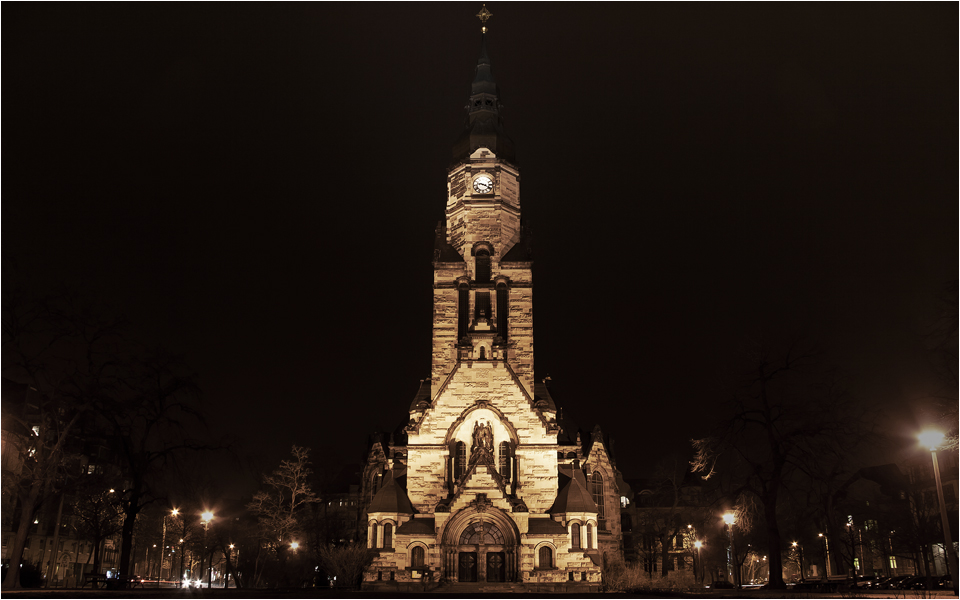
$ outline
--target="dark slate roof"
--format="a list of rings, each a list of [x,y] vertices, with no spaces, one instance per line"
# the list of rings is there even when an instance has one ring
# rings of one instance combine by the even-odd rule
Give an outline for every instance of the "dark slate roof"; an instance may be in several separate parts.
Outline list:
[[[436,234],[434,248],[434,262],[464,262],[463,258],[456,248],[447,242],[445,223],[439,222],[436,228]]]
[[[453,150],[454,161],[464,161],[472,152],[481,147],[485,147],[494,152],[499,159],[517,163],[514,143],[503,131],[500,112],[499,91],[492,73],[492,65],[486,50],[486,38],[482,37],[481,52],[477,65],[475,78],[472,84],[470,100],[467,106],[468,114],[466,127],[454,145]],[[491,103],[487,104],[488,99]]]
[[[417,535],[435,535],[436,531],[435,518],[414,518],[402,523],[396,530],[396,534]]]
[[[412,514],[416,512],[408,498],[404,489],[399,486],[392,472],[386,474],[387,480],[383,486],[374,496],[369,507],[368,512],[373,513],[378,512]]]
[[[530,518],[528,522],[528,534],[563,534],[568,533],[566,529],[561,523],[549,518]]]
[[[431,403],[431,380],[429,378],[421,380],[421,382],[417,392],[411,403],[410,408],[411,411],[415,410],[421,402]]]
[[[580,469],[575,469],[573,473],[574,477],[568,480],[567,484],[560,490],[554,503],[549,512],[552,514],[574,512],[597,512],[597,507],[591,496],[586,489],[584,476]]]
[[[531,230],[526,223],[522,223],[520,240],[501,257],[500,262],[529,262],[533,260],[533,243]]]
[[[544,401],[546,404],[545,408],[549,410],[556,411],[556,406],[551,396],[547,386],[544,382],[535,382],[534,387],[534,401],[536,406],[540,401]]]

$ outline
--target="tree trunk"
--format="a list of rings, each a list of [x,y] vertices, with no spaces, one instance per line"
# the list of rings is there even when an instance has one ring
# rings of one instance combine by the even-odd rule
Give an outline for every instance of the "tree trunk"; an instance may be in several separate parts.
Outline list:
[[[777,496],[776,488],[764,498],[764,510],[768,540],[768,584],[771,589],[786,589],[782,574],[782,557],[781,553],[782,541],[776,514]]]
[[[21,589],[19,572],[23,554],[30,527],[35,517],[37,510],[37,500],[39,496],[41,487],[39,482],[34,482],[25,496],[21,498],[21,510],[20,523],[14,541],[11,554],[10,565],[2,584],[3,590]]]
[[[668,575],[668,566],[670,545],[668,543],[670,536],[665,534],[661,539],[661,577],[665,579]]]
[[[121,553],[120,562],[118,568],[118,585],[119,589],[126,589],[126,581],[129,577],[132,554],[133,535],[136,518],[140,509],[140,499],[139,482],[134,481],[132,487],[129,500],[124,505],[124,519],[121,534]]]

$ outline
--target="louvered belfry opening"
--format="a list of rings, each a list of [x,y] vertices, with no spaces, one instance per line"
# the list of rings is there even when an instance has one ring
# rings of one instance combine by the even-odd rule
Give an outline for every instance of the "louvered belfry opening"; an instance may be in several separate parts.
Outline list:
[[[482,292],[478,291],[475,295],[475,319],[477,323],[485,319],[489,319],[491,315],[491,311],[490,292]]]
[[[508,291],[506,286],[503,282],[497,284],[496,293],[496,300],[497,312],[496,325],[498,334],[505,342],[507,339],[507,321],[509,309],[508,306]]]
[[[491,260],[489,251],[485,249],[481,249],[476,252],[476,281],[479,283],[488,283],[491,279]]]
[[[457,340],[461,340],[468,335],[469,321],[469,287],[464,284],[459,287],[458,316],[458,327]]]

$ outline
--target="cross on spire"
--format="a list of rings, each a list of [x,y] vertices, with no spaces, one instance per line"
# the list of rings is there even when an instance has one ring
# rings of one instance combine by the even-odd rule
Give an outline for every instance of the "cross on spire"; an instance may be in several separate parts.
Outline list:
[[[484,3],[481,10],[476,16],[481,20],[482,26],[482,32],[484,35],[487,31],[486,22],[489,18],[493,16],[493,13],[488,10]]]

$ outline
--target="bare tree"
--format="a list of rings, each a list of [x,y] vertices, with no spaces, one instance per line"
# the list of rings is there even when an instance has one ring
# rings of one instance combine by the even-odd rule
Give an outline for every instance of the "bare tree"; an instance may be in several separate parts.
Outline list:
[[[707,479],[722,471],[733,484],[732,496],[751,495],[762,505],[764,531],[768,552],[771,587],[783,589],[782,566],[783,541],[778,520],[778,510],[783,492],[797,482],[801,473],[811,474],[823,453],[843,454],[837,447],[860,439],[860,415],[854,414],[857,406],[845,397],[833,374],[819,370],[814,352],[803,350],[795,344],[782,353],[775,354],[762,347],[755,352],[752,369],[735,385],[730,405],[731,416],[720,424],[712,437],[694,441],[695,457],[691,465]]]
[[[3,376],[20,384],[9,400],[12,409],[4,411],[4,446],[11,458],[5,456],[4,464],[12,467],[3,471],[3,493],[14,498],[19,506],[20,523],[12,543],[10,567],[3,583],[3,589],[19,588],[19,567],[29,528],[41,506],[51,498],[57,496],[79,471],[78,465],[69,451],[69,446],[77,424],[94,406],[97,399],[110,392],[116,384],[116,365],[110,360],[121,323],[96,318],[87,306],[80,305],[73,295],[67,293],[39,300],[27,299],[11,293],[3,298]]]
[[[122,385],[116,393],[104,398],[98,403],[97,412],[112,432],[119,446],[118,451],[128,484],[121,494],[125,520],[121,533],[120,584],[123,588],[130,573],[135,522],[141,510],[147,505],[164,497],[162,483],[165,470],[190,453],[217,448],[202,439],[205,429],[205,420],[197,408],[199,391],[194,376],[178,357],[158,351],[141,358],[132,355],[122,379]]]
[[[100,572],[100,549],[104,540],[120,532],[123,521],[123,514],[117,494],[114,489],[107,489],[101,478],[93,477],[79,486],[76,498],[71,507],[75,525],[75,530],[79,538],[92,542],[93,572]]]
[[[291,451],[293,460],[283,460],[277,470],[264,477],[263,489],[257,492],[246,508],[258,517],[261,537],[269,549],[273,550],[281,564],[281,575],[286,555],[286,548],[302,533],[301,520],[301,510],[310,504],[320,502],[309,483],[311,472],[309,457],[310,449],[294,445]]]

